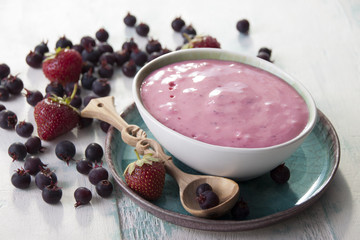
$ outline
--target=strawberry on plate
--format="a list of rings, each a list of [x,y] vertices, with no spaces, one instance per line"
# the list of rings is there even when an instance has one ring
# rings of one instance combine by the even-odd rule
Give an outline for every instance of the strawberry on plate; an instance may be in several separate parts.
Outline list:
[[[208,35],[198,35],[191,39],[187,34],[184,34],[185,38],[187,38],[188,42],[188,43],[182,46],[182,49],[197,48],[221,48],[219,43],[216,38],[212,37]]]
[[[75,95],[77,89],[77,85],[75,85],[74,90],[71,97],[67,97],[63,98],[56,96],[52,96],[45,98],[36,104],[34,108],[34,117],[37,127],[38,136],[44,140],[51,140],[57,137],[70,131],[75,127],[76,127],[80,120],[80,114],[77,109],[71,106],[70,103],[72,99]]]
[[[48,56],[44,61],[42,65],[42,69],[46,77],[52,82],[58,82],[64,86],[68,83],[73,82],[77,82],[80,76],[82,67],[82,58],[80,54],[76,51],[72,49],[67,49],[57,48],[55,53]]]
[[[163,163],[158,158],[154,158],[151,154],[146,154],[140,160],[140,157],[136,150],[135,151],[137,157],[136,161],[128,165],[124,172],[125,180],[128,186],[137,193],[144,198],[150,201],[156,200],[161,196],[165,181],[165,168]]]

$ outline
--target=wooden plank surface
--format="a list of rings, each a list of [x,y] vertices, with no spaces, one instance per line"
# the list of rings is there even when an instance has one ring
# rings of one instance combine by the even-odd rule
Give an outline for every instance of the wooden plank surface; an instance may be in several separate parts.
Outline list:
[[[108,0],[100,1],[49,1],[1,0],[0,5],[0,63],[8,63],[13,74],[18,74],[28,89],[44,89],[47,82],[41,71],[29,68],[25,62],[25,56],[34,46],[44,40],[49,42],[49,47],[53,48],[56,40],[64,34],[76,43],[85,35],[93,35],[101,27],[105,27],[110,33],[109,43],[118,51],[123,42],[133,36],[142,48],[147,40],[136,35],[134,29],[126,28],[122,20],[128,11],[134,13],[139,20],[150,24],[150,36],[160,41],[163,45],[173,50],[182,43],[181,37],[170,29],[170,23],[176,16],[181,16],[189,23],[193,24],[200,34],[210,34],[217,38],[224,49],[255,56],[259,48],[265,46],[272,48],[274,63],[300,81],[312,94],[318,106],[332,122],[339,136],[341,147],[341,163],[335,179],[322,197],[306,211],[272,226],[251,231],[225,233],[200,231],[177,226],[157,218],[143,210],[122,194],[117,187],[111,199],[101,199],[86,177],[76,172],[74,162],[68,166],[57,159],[54,153],[56,143],[65,139],[73,141],[77,149],[76,159],[83,159],[86,146],[93,141],[105,145],[105,134],[99,128],[99,122],[94,122],[91,130],[76,130],[53,141],[44,143],[46,152],[38,156],[57,173],[63,192],[62,203],[54,206],[46,204],[41,198],[41,194],[33,182],[29,190],[17,190],[10,184],[10,177],[15,169],[22,166],[23,162],[12,162],[7,153],[8,146],[15,141],[26,141],[11,131],[0,129],[0,239],[215,239],[357,239],[360,234],[360,175],[358,170],[360,166],[360,109],[360,2],[356,0],[321,0],[305,1],[267,0],[190,1],[139,1]],[[116,98],[116,106],[119,113],[132,102],[131,91],[132,78],[125,78],[118,69],[111,81],[112,93]],[[21,95],[1,103],[18,114],[19,120],[27,120],[34,123],[33,108],[27,104]],[[80,186],[86,186],[93,191],[94,197],[90,205],[74,209],[73,191]],[[250,22],[251,28],[249,36],[241,36],[235,29],[236,21],[246,17]]]

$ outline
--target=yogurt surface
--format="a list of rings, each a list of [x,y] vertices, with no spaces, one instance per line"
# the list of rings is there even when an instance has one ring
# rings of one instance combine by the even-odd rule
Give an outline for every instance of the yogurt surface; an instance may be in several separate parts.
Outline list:
[[[267,147],[285,142],[297,136],[304,128],[307,123],[309,115],[306,104],[299,94],[288,84],[276,76],[263,70],[244,64],[230,61],[214,60],[190,60],[169,65],[152,72],[143,82],[141,88],[141,98],[146,109],[160,122],[166,126],[184,135],[206,143],[223,146],[245,148]]]

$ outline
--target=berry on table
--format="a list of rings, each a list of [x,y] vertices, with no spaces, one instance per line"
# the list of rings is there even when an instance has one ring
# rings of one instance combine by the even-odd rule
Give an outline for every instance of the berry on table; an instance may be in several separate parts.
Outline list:
[[[85,155],[86,159],[87,159],[93,162],[101,162],[102,156],[103,158],[103,153],[104,153],[102,148],[100,144],[96,143],[91,143],[86,147],[85,151]]]
[[[14,162],[16,160],[23,161],[27,154],[27,150],[25,145],[23,143],[19,142],[14,142],[16,143],[13,143],[9,146],[8,151],[9,156],[11,157]]]
[[[92,85],[95,80],[97,79],[93,74],[93,69],[90,69],[89,71],[82,75],[81,80],[81,86],[85,89],[90,90],[92,89]]]
[[[25,189],[29,187],[31,182],[31,177],[29,173],[25,170],[22,168],[20,168],[15,171],[16,172],[12,175],[11,180],[12,184],[17,188],[21,189]]]
[[[45,92],[48,94],[55,94],[57,96],[62,97],[64,94],[64,89],[63,85],[58,82],[50,82],[46,87]]]
[[[237,201],[231,210],[231,213],[232,217],[236,220],[243,220],[248,216],[250,211],[249,210],[248,204],[242,199],[238,200],[240,201]]]
[[[259,49],[258,52],[258,53],[262,52],[266,52],[269,56],[271,56],[272,50],[266,47],[263,47]]]
[[[196,189],[196,195],[197,197],[202,193],[206,191],[212,191],[212,189],[211,185],[210,185],[207,183],[202,183],[204,184],[200,184]]]
[[[135,42],[133,38],[129,39],[131,40],[125,41],[122,45],[122,50],[125,50],[129,52],[130,53],[133,49],[138,48],[138,46],[136,42]]]
[[[74,197],[76,202],[74,206],[75,206],[75,208],[80,206],[83,205],[87,204],[91,201],[92,197],[92,193],[91,192],[88,188],[84,187],[80,187],[76,189],[74,193]]]
[[[183,28],[181,29],[181,33],[184,37],[184,34],[186,34],[190,36],[191,37],[197,35],[197,33],[194,27],[191,24],[187,26],[183,26]]]
[[[35,183],[37,187],[41,190],[43,190],[46,186],[57,183],[57,177],[55,173],[48,168],[43,168],[45,169],[41,169],[35,176]]]
[[[7,101],[9,99],[10,95],[9,90],[5,87],[1,85],[0,86],[0,101]]]
[[[282,164],[280,165],[274,169],[270,171],[270,175],[273,180],[277,183],[282,184],[286,183],[289,180],[290,176],[290,171],[288,167],[284,164]]]
[[[126,16],[125,16],[123,20],[126,26],[132,27],[135,26],[137,18],[136,20],[136,17],[129,12],[128,12]]]
[[[102,42],[104,43],[100,43],[97,47],[98,50],[101,56],[104,53],[113,53],[114,51],[113,47],[108,43],[106,42]]]
[[[14,129],[17,123],[18,119],[16,114],[10,110],[4,110],[0,112],[0,127],[4,129]]]
[[[7,109],[6,108],[3,104],[0,104],[0,112]]]
[[[38,52],[36,52],[30,51],[26,57],[26,59],[25,60],[28,65],[33,68],[41,68],[43,59],[43,55]]]
[[[245,34],[249,34],[248,33],[250,27],[250,24],[248,20],[246,19],[242,19],[238,21],[236,25],[237,30],[241,33]]]
[[[208,190],[199,194],[199,196],[195,199],[198,201],[199,205],[202,209],[208,209],[217,206],[219,203],[219,199],[216,193],[210,190]]]
[[[107,60],[102,60],[104,61],[101,61],[100,67],[98,69],[98,75],[102,78],[111,78],[113,76],[114,70],[112,65],[107,62]]]
[[[100,165],[98,165],[96,164],[94,168],[90,170],[89,175],[88,173],[88,178],[91,183],[91,184],[95,185],[102,180],[107,180],[109,175],[107,170]]]
[[[16,132],[19,136],[28,138],[29,137],[32,135],[34,128],[31,122],[21,121],[16,125],[15,130]]]
[[[133,77],[135,76],[137,71],[137,67],[133,59],[130,59],[130,60],[123,64],[121,69],[122,69],[123,74],[128,77]]]
[[[27,92],[24,95],[28,104],[32,105],[30,106],[35,106],[37,103],[43,99],[43,96],[41,92],[37,90],[32,91],[25,88],[23,89]]]
[[[81,89],[78,84],[78,82],[69,82],[71,83],[67,83],[64,88],[64,91],[67,96],[72,96],[70,95],[74,92],[75,86],[76,84],[76,89],[75,93],[76,95],[80,95],[81,93]]]
[[[109,197],[111,194],[113,190],[113,186],[111,182],[107,180],[102,180],[96,184],[96,191],[98,194],[100,196],[104,198]]]
[[[180,32],[183,27],[185,26],[185,21],[180,17],[175,18],[171,23],[171,26],[174,31],[176,32]]]
[[[42,143],[40,138],[36,136],[31,136],[33,137],[28,138],[26,142],[25,143],[26,148],[28,153],[31,154],[36,154],[40,152],[42,152],[46,149],[43,147],[42,148]]]
[[[272,50],[268,48],[264,47],[263,47],[261,48],[260,48],[258,52],[257,57],[263,59],[267,61],[272,62],[270,58],[271,58],[271,56]]]
[[[63,161],[65,161],[69,166],[69,161],[73,160],[73,156],[74,157],[76,153],[76,149],[75,145],[71,141],[65,140],[63,140],[56,145],[55,149],[55,153],[58,158]]]
[[[107,79],[105,78],[100,78],[95,80],[92,85],[92,91],[97,95],[101,97],[108,96],[111,90],[111,87]]]
[[[89,118],[81,117],[80,118],[78,125],[78,128],[81,129],[85,128],[91,125],[93,121],[93,118]]]
[[[100,56],[99,61],[101,64],[104,60],[105,61],[109,64],[113,65],[115,64],[117,60],[115,54],[112,52],[105,52]]]
[[[117,66],[121,66],[130,59],[130,55],[129,51],[125,50],[127,49],[123,49],[114,53],[116,60],[116,62]]]
[[[135,27],[136,33],[141,36],[144,37],[146,37],[148,34],[150,30],[149,26],[145,23],[141,23]]]
[[[91,100],[99,97],[92,95],[88,95],[84,97],[83,106],[86,107]]]
[[[51,184],[44,187],[42,191],[42,197],[45,202],[50,204],[54,204],[58,203],[61,199],[62,195],[62,191],[60,187],[58,187],[55,183],[51,183]]]
[[[143,51],[138,48],[134,48],[136,49],[133,49],[130,55],[130,58],[134,60],[134,62],[136,65],[141,67],[142,66],[147,62],[148,58],[147,54]]]
[[[94,47],[96,46],[96,42],[94,38],[90,36],[85,36],[81,38],[80,43],[85,49],[87,48]]]
[[[103,28],[100,28],[96,33],[95,35],[98,41],[99,40],[101,42],[105,42],[107,41],[109,37],[109,33]]]
[[[47,44],[49,43],[47,42],[42,41],[41,43],[35,46],[34,51],[39,53],[39,54],[43,55],[48,52],[49,52],[49,49]]]
[[[22,80],[17,76],[16,76],[11,75],[4,79],[3,78],[4,84],[4,85],[8,90],[10,94],[12,94],[16,95],[20,93],[23,89],[24,85]]]
[[[27,170],[29,174],[35,176],[41,169],[46,167],[47,165],[42,162],[39,157],[34,156],[30,156],[26,158],[24,165],[25,170]]]
[[[100,120],[100,127],[103,132],[107,133],[111,125],[108,123]]]
[[[75,95],[73,99],[71,100],[70,105],[74,107],[75,108],[79,109],[81,107],[82,103],[82,99],[79,95]]]
[[[72,48],[73,45],[71,40],[69,40],[65,35],[63,36],[57,40],[55,49],[62,48],[68,48],[66,47]]]
[[[76,44],[74,45],[73,45],[72,49],[75,50],[80,54],[81,54],[84,49],[84,47],[80,44]]]
[[[81,56],[83,61],[88,61],[94,64],[98,64],[97,63],[101,54],[97,47],[89,47],[87,48],[86,48],[82,51]]]
[[[150,54],[154,52],[158,52],[162,50],[162,46],[160,42],[158,40],[150,39],[147,43],[145,48],[147,53]]]
[[[93,165],[91,161],[89,160],[81,160],[76,163],[76,168],[79,173],[87,175],[93,168]]]
[[[7,64],[3,63],[1,63],[0,66],[0,80],[7,77],[10,73],[10,68]]]

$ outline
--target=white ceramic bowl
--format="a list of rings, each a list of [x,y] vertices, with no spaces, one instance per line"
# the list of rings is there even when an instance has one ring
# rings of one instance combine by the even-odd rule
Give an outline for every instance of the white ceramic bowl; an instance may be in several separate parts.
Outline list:
[[[163,147],[179,160],[194,169],[203,173],[208,174],[222,176],[242,180],[253,178],[268,172],[283,162],[295,152],[312,130],[316,122],[317,114],[317,110],[314,101],[309,93],[299,82],[271,63],[255,57],[250,57],[227,51],[218,49],[211,49],[200,48],[196,49],[182,50],[169,53],[154,60],[142,67],[134,78],[133,89],[133,95],[135,103],[146,125]],[[165,126],[157,120],[147,111],[142,102],[140,94],[140,88],[143,81],[150,73],[159,68],[177,62],[196,59],[211,59],[235,61],[247,64],[262,69],[275,75],[287,82],[290,85],[302,96],[306,103],[309,111],[309,118],[307,124],[301,133],[291,140],[281,144],[262,148],[239,148],[218,146],[209,144],[192,139],[170,129]]]

